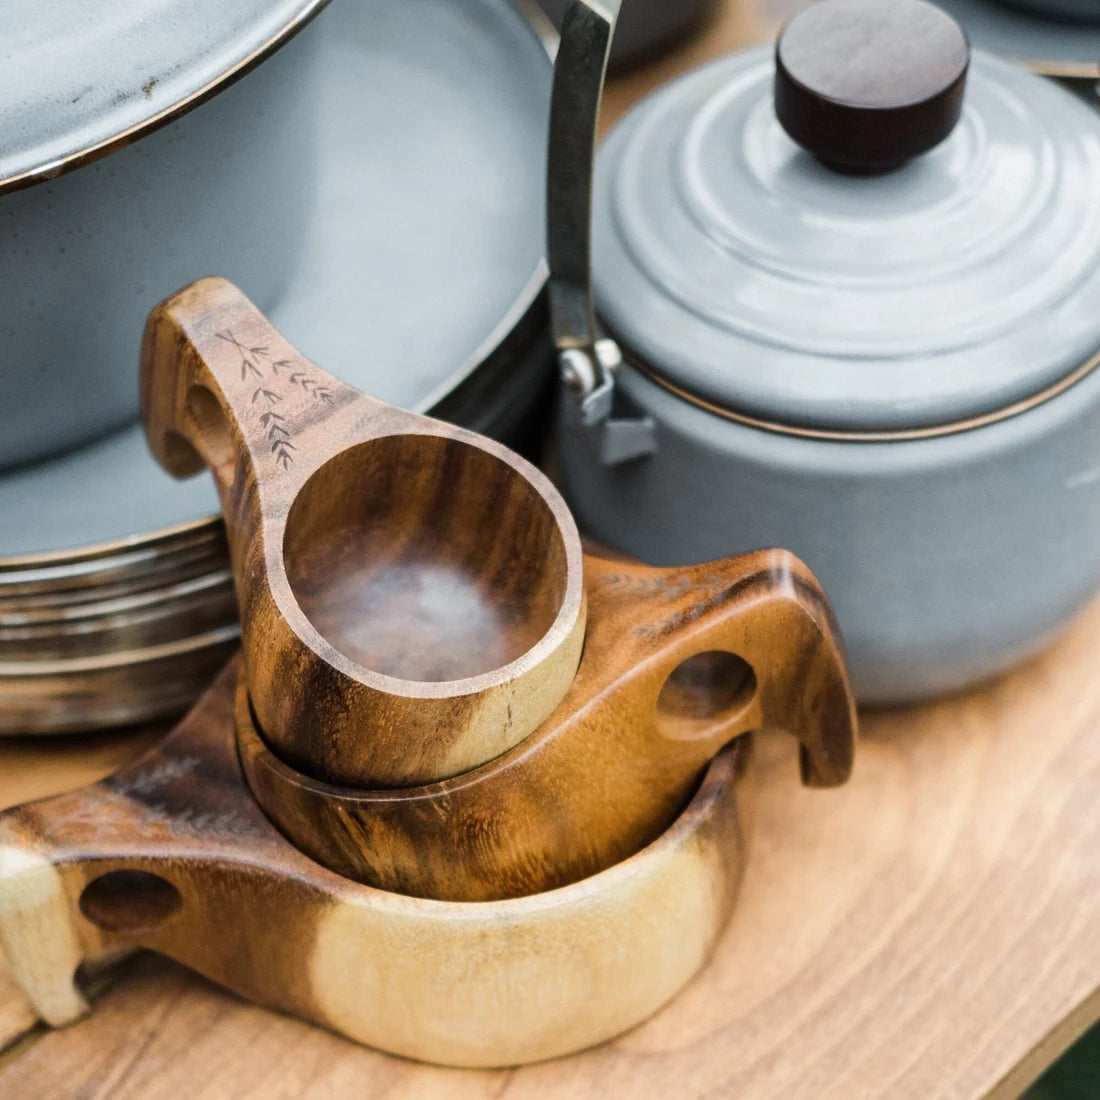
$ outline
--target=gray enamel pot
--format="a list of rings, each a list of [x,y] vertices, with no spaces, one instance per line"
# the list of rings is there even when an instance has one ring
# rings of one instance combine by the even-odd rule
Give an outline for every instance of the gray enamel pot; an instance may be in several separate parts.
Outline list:
[[[783,546],[803,558],[821,581],[838,615],[857,697],[865,704],[893,704],[957,690],[1005,671],[1055,638],[1100,586],[1100,370],[1024,415],[972,430],[922,440],[876,443],[830,441],[780,434],[737,423],[685,400],[626,365],[615,380],[625,402],[655,424],[654,451],[647,457],[608,466],[600,457],[597,437],[575,421],[572,394],[562,393],[559,442],[563,490],[583,531],[658,565],[705,560],[767,546]]]
[[[801,556],[826,587],[845,639],[855,690],[864,704],[894,704],[957,690],[1005,671],[1052,639],[1100,587],[1100,140],[1100,118],[1055,84],[969,48],[956,23],[923,0],[821,0],[789,23],[777,47],[727,57],[662,89],[618,125],[598,153],[592,202],[593,315],[588,341],[575,322],[584,312],[564,279],[557,329],[562,370],[557,439],[563,489],[582,527],[597,538],[654,564],[702,560],[777,545]],[[822,64],[821,41],[849,59],[857,42],[874,44],[856,63]],[[582,271],[579,245],[557,267]],[[898,57],[918,61],[902,72]]]
[[[0,36],[6,52],[0,88],[0,373],[6,398],[0,413],[0,467],[25,464],[131,421],[137,414],[136,341],[150,303],[201,273],[220,271],[244,287],[265,310],[274,305],[296,263],[312,193],[314,120],[309,73],[319,56],[313,28],[297,33],[323,5],[325,0],[249,0],[230,9],[207,0],[148,0],[124,4],[15,0],[0,12]]]

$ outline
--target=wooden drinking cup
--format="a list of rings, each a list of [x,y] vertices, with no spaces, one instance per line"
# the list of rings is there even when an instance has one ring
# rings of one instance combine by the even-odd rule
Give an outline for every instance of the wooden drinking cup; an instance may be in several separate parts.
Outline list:
[[[152,452],[168,471],[182,478],[209,466],[215,477],[228,530],[252,706],[271,746],[285,762],[318,779],[357,787],[388,788],[443,780],[495,758],[525,738],[557,706],[573,678],[583,645],[585,621],[581,545],[571,514],[548,479],[524,459],[485,437],[375,401],[328,375],[293,348],[239,290],[223,279],[205,278],[154,308],[143,336],[141,379],[143,415]]]
[[[558,707],[533,734],[496,759],[450,780],[417,787],[373,791],[329,784],[297,771],[270,746],[249,702],[249,686],[242,672],[236,692],[236,727],[242,767],[253,794],[270,819],[304,853],[345,876],[392,892],[457,901],[486,901],[536,894],[597,874],[654,841],[681,812],[715,754],[735,739],[759,729],[786,730],[800,740],[802,781],[817,787],[846,782],[852,766],[856,731],[854,706],[828,603],[808,568],[786,551],[770,550],[683,569],[659,569],[585,556],[589,628],[577,676]]]

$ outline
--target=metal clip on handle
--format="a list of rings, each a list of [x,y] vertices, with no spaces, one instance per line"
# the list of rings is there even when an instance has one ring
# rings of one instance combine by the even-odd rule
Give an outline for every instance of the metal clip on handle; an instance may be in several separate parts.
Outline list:
[[[598,450],[603,463],[613,465],[650,454],[655,450],[654,424],[650,418],[614,418],[614,376],[623,358],[614,340],[599,337],[593,301],[591,270],[591,207],[597,124],[609,53],[621,0],[572,0],[564,15],[552,89],[547,186],[547,239],[551,320],[563,382],[576,399],[569,404],[582,427],[600,433]]]

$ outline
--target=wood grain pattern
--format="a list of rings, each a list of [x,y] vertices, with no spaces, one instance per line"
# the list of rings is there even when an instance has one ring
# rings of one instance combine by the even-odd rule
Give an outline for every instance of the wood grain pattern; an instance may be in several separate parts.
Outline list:
[[[842,784],[851,770],[856,715],[831,614],[815,578],[792,556],[775,550],[674,572],[587,563],[586,587],[576,577],[579,537],[558,494],[517,457],[493,442],[374,402],[302,360],[238,290],[223,280],[207,279],[186,289],[155,309],[147,326],[143,363],[143,405],[150,445],[169,470],[187,474],[202,458],[216,474],[227,523],[247,658],[237,717],[248,780],[261,806],[298,848],[335,871],[374,886],[420,897],[462,901],[508,899],[559,887],[609,868],[658,838],[680,811],[708,762],[731,738],[758,728],[782,727],[802,741],[804,777],[816,785]],[[600,600],[601,625],[584,633],[587,593]],[[721,654],[735,663],[726,681],[704,674]],[[281,377],[313,399],[284,404]]]
[[[579,880],[617,863],[657,838],[678,815],[712,757],[735,737],[757,729],[782,729],[802,743],[802,776],[813,787],[845,783],[852,768],[856,725],[854,707],[827,602],[812,575],[793,555],[775,549],[674,571],[585,558],[588,624],[581,667],[560,705],[529,738],[479,769],[433,785],[381,791],[333,787],[291,770],[266,744],[252,718],[244,680],[237,693],[237,729],[242,764],[253,793],[272,821],[303,851],[334,871],[378,887],[422,897],[478,901],[532,894]]]
[[[409,786],[462,773],[504,752],[532,731],[560,701],[579,663],[585,620],[579,535],[562,498],[540,471],[501,445],[471,432],[388,406],[345,385],[302,357],[231,283],[211,277],[186,288],[154,309],[147,323],[142,355],[142,405],[149,445],[162,465],[177,476],[193,475],[206,463],[215,474],[227,526],[253,703],[265,732],[282,757],[307,774],[335,783],[372,787]]]
[[[194,710],[163,743],[125,770],[92,787],[0,814],[0,939],[18,982],[47,1023],[70,1023],[88,1009],[72,978],[79,962],[144,946],[175,958],[251,1000],[322,1024],[367,1044],[419,1059],[457,1065],[508,1065],[558,1056],[602,1041],[631,1027],[667,1002],[705,962],[731,910],[744,863],[745,828],[737,796],[751,759],[751,739],[739,740],[718,754],[684,811],[654,843],[606,871],[559,890],[507,901],[464,905],[410,898],[351,883],[308,860],[279,835],[253,802],[241,774],[233,730],[233,690],[239,668],[234,661]]]
[[[1100,1015],[1100,894],[1096,856],[1100,839],[1095,793],[1100,783],[1100,686],[1094,667],[1100,640],[1099,603],[1046,655],[997,685],[933,706],[864,717],[859,765],[844,790],[800,793],[786,741],[765,737],[760,745],[753,847],[736,913],[709,966],[670,1007],[625,1037],[579,1056],[517,1071],[474,1072],[433,1069],[382,1055],[307,1024],[240,1001],[176,964],[148,955],[130,965],[87,1020],[62,1031],[34,1033],[0,1065],[0,1095],[73,1099],[107,1095],[116,1100],[324,1100],[347,1096],[451,1100],[602,1100],[606,1097],[762,1100],[1006,1100],[1017,1095]],[[644,92],[709,58],[770,36],[803,0],[726,0],[711,31],[659,63],[612,82],[604,99],[605,128]],[[0,742],[0,798],[8,804],[89,780],[78,753],[44,760]],[[30,1016],[22,1001],[0,983],[0,1016],[16,1025]]]
[[[766,737],[759,745],[752,848],[736,912],[709,965],[666,1010],[624,1038],[579,1056],[513,1072],[477,1073],[437,1070],[386,1057],[232,999],[199,979],[152,960],[138,964],[81,1025],[46,1035],[0,1070],[0,1094],[69,1098],[102,1089],[118,1100],[307,1098],[355,1095],[531,1100],[545,1096],[794,1100],[965,1100],[1014,1098],[1100,1014],[1100,820],[1094,798],[1100,782],[1100,682],[1093,673],[1100,636],[1099,603],[1046,655],[993,686],[937,705],[866,716],[857,769],[844,789],[817,793],[801,791],[786,740]]]
[[[172,727],[162,724],[118,730],[94,735],[58,735],[45,742],[38,737],[15,738],[0,742],[0,810],[37,799],[51,796],[92,783],[118,770],[152,747]]]
[[[36,737],[10,739],[0,744],[0,809],[59,794],[99,780],[123,767],[151,748],[167,731],[167,727],[157,725],[89,736],[54,736],[46,743]],[[38,1026],[38,1015],[16,983],[4,958],[0,954],[0,1052],[17,1042]]]

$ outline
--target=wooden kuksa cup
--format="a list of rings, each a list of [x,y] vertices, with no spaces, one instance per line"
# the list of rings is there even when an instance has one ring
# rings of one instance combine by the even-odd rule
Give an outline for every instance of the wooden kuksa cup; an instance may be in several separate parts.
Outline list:
[[[658,569],[585,557],[566,508],[545,477],[497,443],[372,401],[303,360],[232,285],[205,279],[166,301],[149,318],[143,357],[143,393],[149,439],[166,468],[185,475],[206,460],[218,480],[228,527],[244,635],[245,661],[237,691],[236,726],[243,769],[256,802],[299,849],[347,878],[406,895],[458,901],[496,900],[540,893],[598,874],[654,841],[680,813],[710,761],[729,741],[758,728],[786,729],[801,741],[803,779],[817,786],[843,783],[851,768],[857,720],[827,599],[806,567],[786,551],[770,550],[681,569]]]
[[[236,724],[242,767],[253,794],[273,822],[305,853],[349,878],[399,893],[454,900],[490,900],[536,894],[599,873],[654,841],[677,818],[713,757],[735,738],[757,729],[787,730],[800,740],[803,781],[818,787],[844,783],[852,766],[856,719],[827,603],[807,568],[785,551],[765,551],[681,570],[656,569],[585,556],[589,616],[585,648],[576,678],[557,708],[535,732],[506,753],[472,771],[433,785],[375,791],[331,785],[294,770],[268,745],[252,714],[245,679],[237,685]]]
[[[155,308],[145,328],[141,372],[142,406],[150,448],[165,469],[182,478],[210,466],[222,499],[238,596],[252,704],[269,742],[282,758],[311,776],[357,787],[395,787],[446,779],[498,756],[529,735],[557,705],[574,677],[583,644],[585,617],[581,549],[576,527],[561,497],[542,473],[506,448],[477,434],[398,409],[358,393],[303,358],[232,284],[211,277],[193,284]]]

